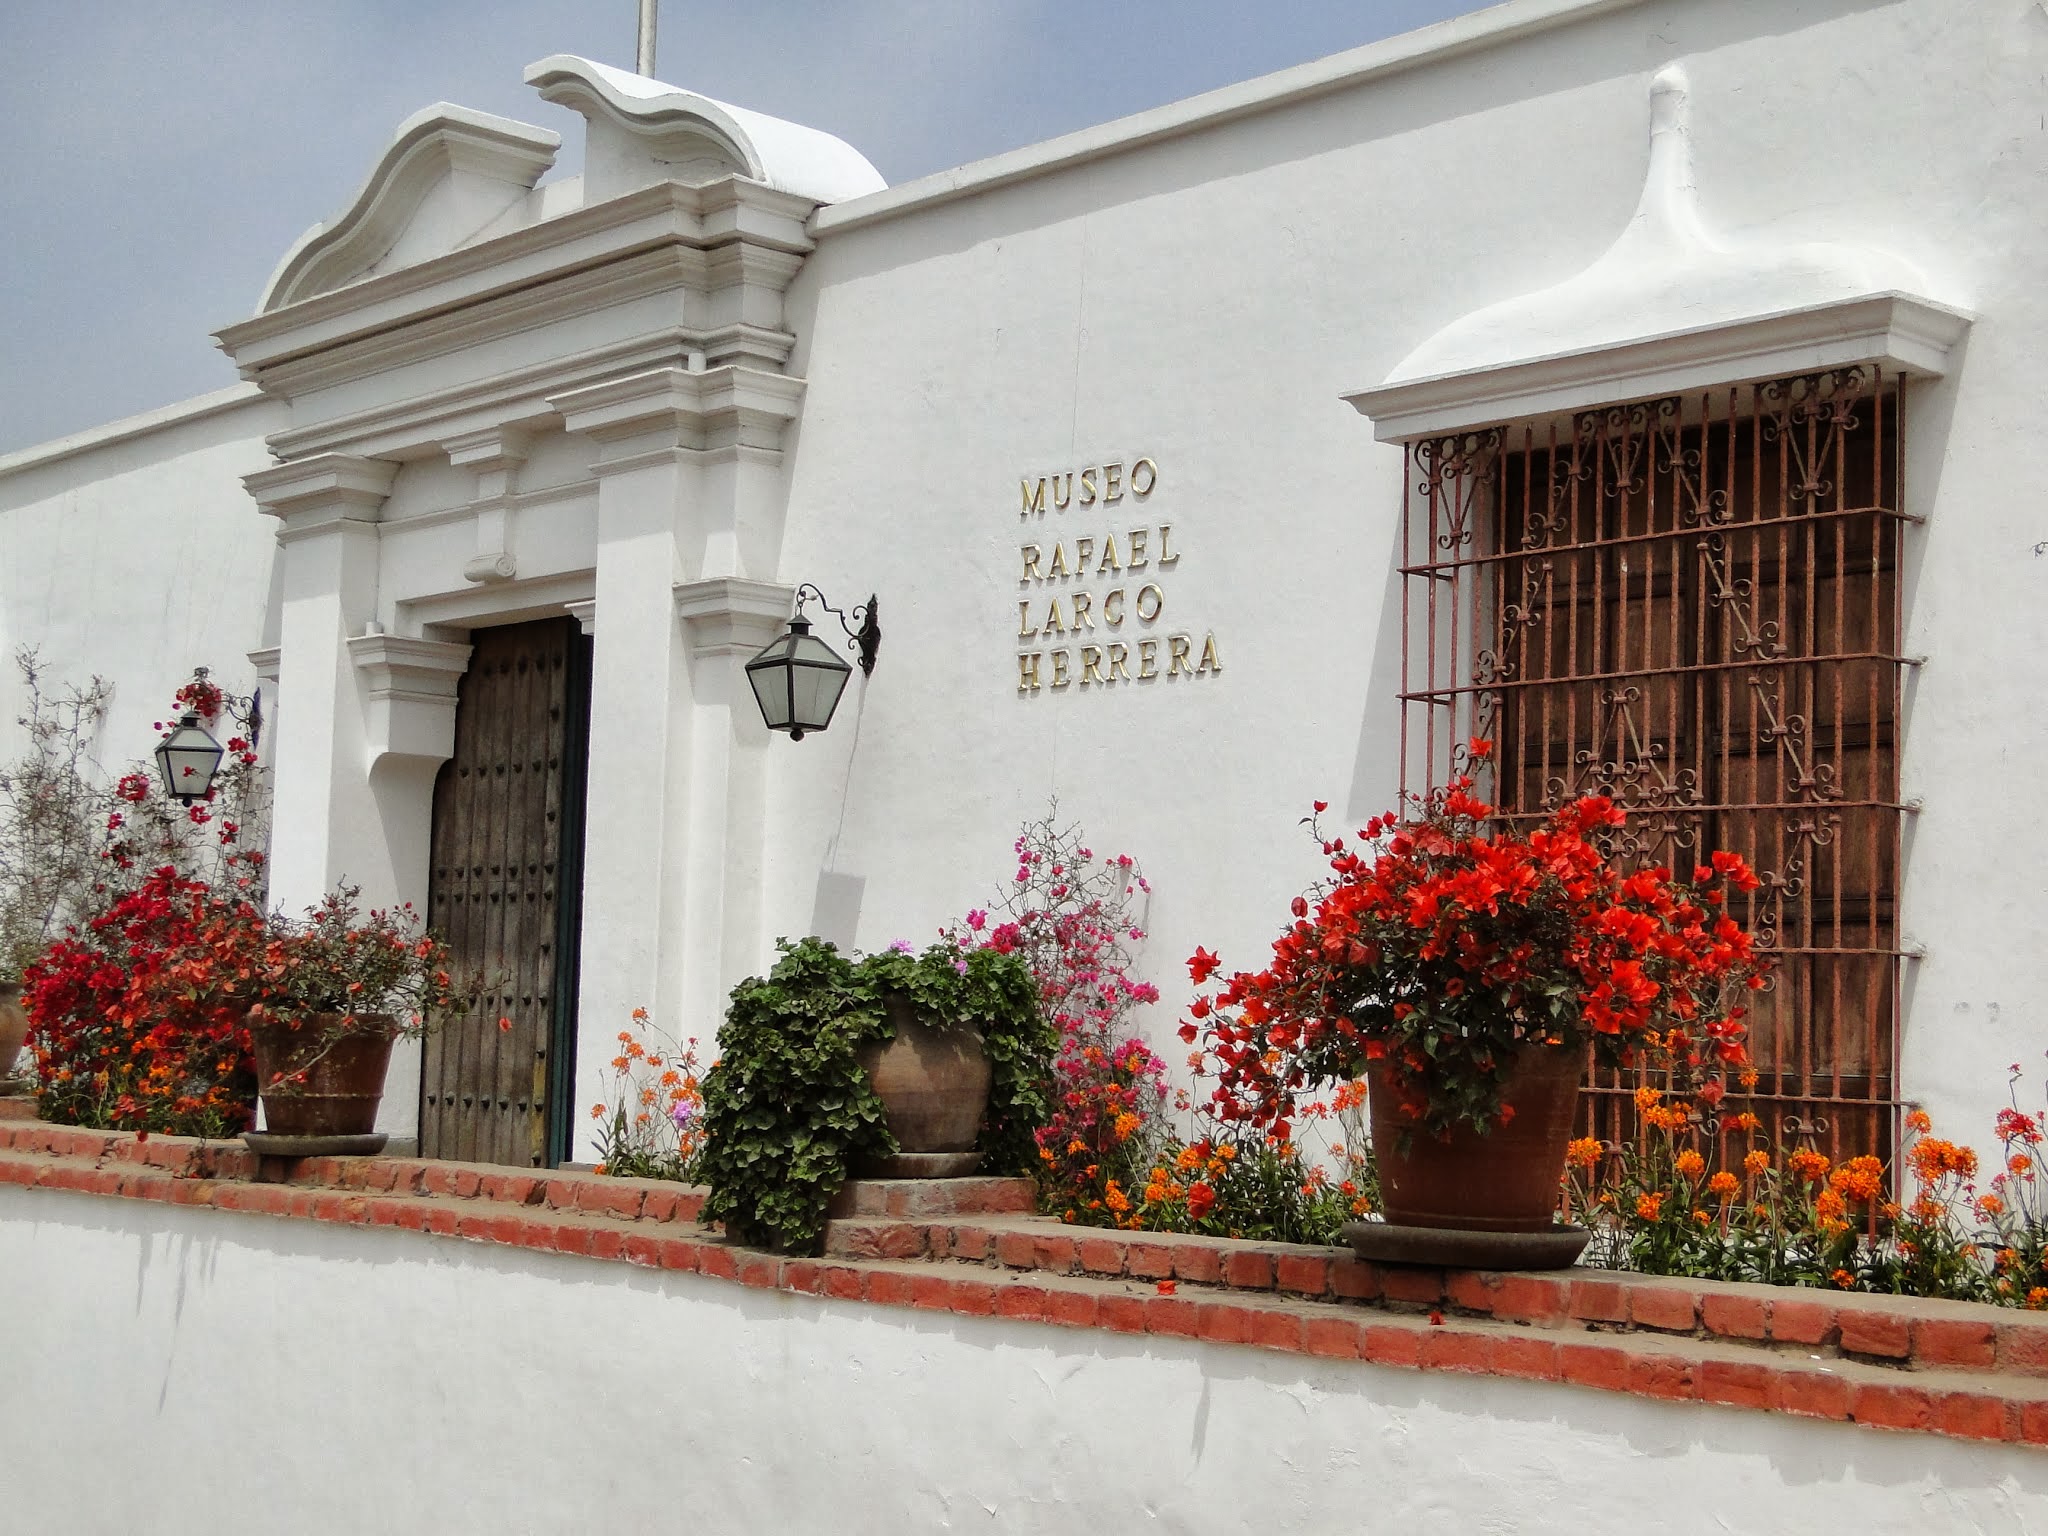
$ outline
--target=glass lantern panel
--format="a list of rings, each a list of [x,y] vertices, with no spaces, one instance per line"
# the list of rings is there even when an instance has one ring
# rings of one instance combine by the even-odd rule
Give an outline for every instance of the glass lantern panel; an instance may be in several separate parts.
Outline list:
[[[808,730],[822,729],[829,723],[839,698],[846,685],[850,669],[843,665],[808,664],[795,667],[793,676],[796,722]]]

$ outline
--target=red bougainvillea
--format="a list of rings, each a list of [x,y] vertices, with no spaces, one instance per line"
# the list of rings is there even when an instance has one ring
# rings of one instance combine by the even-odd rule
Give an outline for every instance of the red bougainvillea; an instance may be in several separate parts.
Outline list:
[[[165,866],[150,874],[84,927],[53,943],[23,973],[44,1115],[59,1122],[215,1137],[239,1132],[250,1123],[255,1087],[243,1017],[259,985],[256,973],[265,935],[264,915],[244,894],[223,892]]]
[[[1724,887],[1753,890],[1758,880],[1739,856],[1717,852],[1685,882],[1663,868],[1623,871],[1609,864],[1596,840],[1623,821],[1623,811],[1601,796],[1578,799],[1526,835],[1488,829],[1495,810],[1474,796],[1474,779],[1465,776],[1413,803],[1411,816],[1376,818],[1362,830],[1363,851],[1315,830],[1333,875],[1292,902],[1293,918],[1264,970],[1232,974],[1217,992],[1196,997],[1180,1033],[1191,1044],[1204,1033],[1217,1067],[1213,1100],[1220,1116],[1268,1126],[1285,1138],[1297,1090],[1357,1076],[1369,1062],[1382,1061],[1404,1117],[1437,1136],[1461,1121],[1483,1130],[1513,1116],[1501,1087],[1518,1051],[1531,1044],[1593,1051],[1604,1064],[1623,1065],[1650,1042],[1708,1069],[1744,1061],[1741,995],[1765,982],[1750,937],[1725,911]],[[1198,987],[1218,970],[1218,957],[1198,948],[1189,969]],[[1484,762],[1491,744],[1473,742],[1474,761]]]

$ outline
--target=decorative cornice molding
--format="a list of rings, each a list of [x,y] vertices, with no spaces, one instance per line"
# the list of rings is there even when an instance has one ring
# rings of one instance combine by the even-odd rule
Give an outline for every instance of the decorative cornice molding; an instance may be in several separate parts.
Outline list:
[[[596,600],[592,598],[587,600],[572,602],[563,605],[567,613],[577,620],[581,632],[586,635],[596,634],[597,608]]]
[[[303,521],[331,521],[339,519],[375,521],[400,467],[395,463],[339,453],[322,453],[245,475],[242,481],[262,512],[282,519],[295,527]]]
[[[709,285],[705,253],[670,244],[537,280],[533,285],[404,322],[399,329],[350,338],[261,368],[257,376],[266,389],[289,398],[407,365],[470,350],[500,337],[578,318],[647,296],[673,290],[700,291]]]
[[[498,295],[524,290],[544,280],[669,242],[700,251],[738,240],[803,255],[814,247],[803,223],[813,204],[770,188],[736,179],[700,187],[666,183],[547,220],[224,327],[214,337],[247,379],[286,359],[329,348],[345,340],[379,334]]]
[[[1343,396],[1371,420],[1377,440],[1399,442],[1508,421],[1540,419],[1605,404],[1863,364],[1922,378],[1945,373],[1951,349],[1972,322],[1968,313],[1900,292],[1829,303],[1486,368],[1399,381]]]
[[[249,651],[245,653],[260,684],[264,684],[273,689],[277,687],[281,674],[281,648],[276,645]]]
[[[403,122],[347,210],[331,223],[315,226],[297,241],[273,273],[258,307],[264,314],[343,286],[389,251],[435,187],[454,176],[469,178],[494,192],[499,216],[524,198],[553,162],[561,137],[552,131],[444,102],[428,107]]]
[[[551,427],[557,422],[550,397],[621,375],[681,364],[689,352],[688,337],[677,327],[570,354],[432,392],[273,434],[265,441],[273,453],[290,457],[351,449],[372,457],[399,457],[436,449],[449,438],[514,425],[526,428]]]
[[[368,704],[367,739],[372,770],[386,757],[398,757],[436,764],[452,756],[459,684],[473,650],[469,645],[369,632],[346,641],[352,662],[364,680]]]
[[[516,427],[497,426],[460,434],[442,440],[442,448],[452,465],[467,468],[480,475],[515,469],[527,460],[528,434]]]
[[[428,702],[453,699],[473,651],[470,645],[374,632],[351,638],[346,642],[354,665],[364,676],[372,700],[398,699]]]
[[[737,577],[721,577],[674,584],[673,590],[676,613],[684,626],[693,654],[702,656],[753,655],[782,632],[795,604],[794,586]]]
[[[569,432],[589,436],[604,450],[643,452],[659,447],[706,449],[736,444],[764,448],[779,448],[782,429],[799,414],[806,381],[788,375],[735,365],[695,372],[673,368],[654,370],[552,397],[550,402]],[[657,435],[663,440],[659,445],[639,441]]]
[[[586,569],[483,585],[398,601],[397,620],[405,629],[432,632],[443,630],[467,631],[481,624],[501,624],[560,617],[571,604],[593,600],[595,588],[594,570]]]

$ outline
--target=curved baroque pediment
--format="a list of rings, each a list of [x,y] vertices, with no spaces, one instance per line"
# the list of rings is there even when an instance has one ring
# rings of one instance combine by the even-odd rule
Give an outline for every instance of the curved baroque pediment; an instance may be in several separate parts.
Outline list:
[[[401,125],[347,209],[334,220],[312,227],[290,248],[274,272],[257,307],[261,314],[394,268],[457,249],[498,226],[523,205],[539,177],[552,165],[561,137],[550,130],[443,102],[414,114]]]
[[[709,182],[735,173],[819,203],[836,203],[886,188],[885,179],[858,150],[829,133],[739,107],[576,56],[555,54],[528,67],[524,78],[545,100],[574,109],[589,121],[583,198],[588,205],[662,181]]]

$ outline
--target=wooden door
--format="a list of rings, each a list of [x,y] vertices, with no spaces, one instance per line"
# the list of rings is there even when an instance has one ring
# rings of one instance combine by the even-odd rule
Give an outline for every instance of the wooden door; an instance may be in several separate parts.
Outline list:
[[[460,684],[454,756],[441,770],[435,789],[428,920],[446,937],[462,972],[479,971],[488,979],[477,1009],[427,1039],[419,1108],[421,1149],[424,1156],[525,1166],[551,1166],[566,1157],[575,1032],[576,946],[580,922],[582,791],[588,732],[590,641],[566,617],[475,631],[470,665]]]

